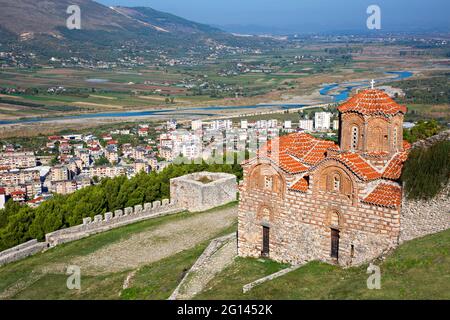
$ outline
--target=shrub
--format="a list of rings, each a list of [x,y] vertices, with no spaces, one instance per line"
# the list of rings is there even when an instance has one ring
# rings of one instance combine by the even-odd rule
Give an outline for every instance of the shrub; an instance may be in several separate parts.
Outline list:
[[[428,148],[418,148],[412,150],[405,164],[401,179],[404,183],[405,192],[408,199],[430,199],[434,197],[448,184],[450,175],[450,141],[441,141]]]

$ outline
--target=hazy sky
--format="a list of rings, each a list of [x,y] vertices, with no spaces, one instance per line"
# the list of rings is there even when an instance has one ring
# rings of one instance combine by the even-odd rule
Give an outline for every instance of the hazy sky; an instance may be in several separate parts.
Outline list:
[[[414,29],[426,29],[443,28],[450,29],[450,0],[444,0],[96,0],[107,5],[147,6],[184,17],[199,22],[216,25],[250,25],[263,26],[269,28],[288,29],[297,32],[311,32],[351,30],[365,31],[367,17],[366,10],[369,5],[376,4],[381,7],[382,19],[382,30],[408,31]]]

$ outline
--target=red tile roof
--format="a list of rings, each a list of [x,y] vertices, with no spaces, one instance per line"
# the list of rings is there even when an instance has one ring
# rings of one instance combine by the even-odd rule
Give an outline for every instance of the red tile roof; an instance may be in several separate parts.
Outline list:
[[[401,175],[404,162],[407,160],[408,155],[409,151],[405,151],[400,153],[399,153],[392,158],[387,165],[386,168],[383,173],[383,178],[388,179],[395,180],[399,179]]]
[[[342,163],[359,178],[364,181],[370,181],[382,178],[392,179],[394,180],[398,179],[407,156],[407,151],[398,154],[390,161],[384,173],[378,171],[359,154],[351,152],[340,152],[339,148],[334,142],[319,139],[305,133],[293,133],[270,141],[258,151],[258,157],[263,158],[267,158],[277,165],[284,171],[288,173],[295,174],[306,172],[323,161],[329,159],[333,159]],[[404,148],[410,147],[406,142]],[[246,161],[243,164],[250,162]]]
[[[296,191],[302,192],[306,192],[308,189],[309,185],[307,180],[303,177],[294,184],[290,189]]]
[[[268,142],[266,146],[262,147],[259,151],[259,155],[266,155],[282,169],[287,172],[294,174],[307,171],[309,166],[317,163],[326,158],[327,149],[333,149],[337,151],[338,147],[334,142],[322,140],[305,133],[294,133],[277,138]]]
[[[377,171],[367,162],[359,155],[355,153],[350,152],[340,153],[329,158],[342,162],[346,166],[356,175],[362,180],[367,181],[373,180],[377,179],[381,177],[381,173]]]
[[[405,114],[407,110],[405,106],[397,104],[388,94],[383,91],[376,89],[369,89],[360,92],[338,107],[339,112],[349,112],[351,111],[360,113],[365,115],[380,114],[390,115],[394,115],[400,112]]]
[[[289,155],[284,152],[281,152],[278,159],[278,162],[276,162],[280,167],[282,169],[287,172],[295,174],[298,173],[307,171],[308,167],[304,165],[296,159],[293,157]]]
[[[20,195],[25,195],[25,192],[20,190],[16,190],[18,191],[14,191],[10,193],[12,197],[13,196]]]
[[[395,209],[399,207],[401,203],[402,195],[401,189],[400,187],[384,183],[380,183],[362,202],[369,204],[386,207]]]

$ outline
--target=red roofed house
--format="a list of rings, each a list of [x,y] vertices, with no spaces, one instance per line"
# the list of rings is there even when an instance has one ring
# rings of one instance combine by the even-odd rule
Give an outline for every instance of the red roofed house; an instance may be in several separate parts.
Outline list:
[[[319,139],[305,133],[295,133],[275,139],[259,150],[258,155],[244,163],[244,180],[240,187],[238,242],[239,255],[257,257],[262,255],[278,261],[296,263],[313,260],[318,260],[345,265],[356,265],[378,256],[384,251],[397,245],[400,231],[400,211],[402,191],[399,179],[402,167],[407,157],[409,145],[403,141],[403,119],[407,108],[397,104],[385,92],[375,89],[368,89],[357,94],[339,107],[340,117],[340,145]]]
[[[18,190],[11,192],[11,194],[10,194],[13,200],[13,201],[18,202],[24,202],[26,199],[26,192],[21,190]]]

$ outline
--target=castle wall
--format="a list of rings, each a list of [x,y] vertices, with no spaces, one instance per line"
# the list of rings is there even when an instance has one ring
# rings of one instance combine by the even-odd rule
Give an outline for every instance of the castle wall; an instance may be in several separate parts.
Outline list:
[[[171,198],[175,200],[179,205],[191,212],[199,212],[208,210],[228,203],[236,200],[237,192],[237,184],[235,175],[223,173],[199,172],[172,179],[170,180],[170,188]],[[199,180],[203,178],[210,182],[204,183]]]
[[[83,224],[46,234],[46,242],[39,242],[35,239],[4,251],[0,252],[0,266],[9,263],[20,260],[37,253],[64,243],[75,241],[89,236],[131,224],[149,219],[180,212],[185,210],[173,201],[171,202],[167,199],[161,201],[156,201],[152,203],[147,203],[143,205],[137,205],[133,208],[129,207],[122,210],[117,210],[113,213],[109,212],[102,215],[95,216],[94,219],[88,218],[83,218]]]
[[[0,266],[9,263],[25,258],[34,254],[40,252],[48,247],[46,242],[39,242],[35,239],[25,243],[9,249],[4,251],[0,252]]]
[[[425,201],[426,200],[410,200],[404,199],[403,201],[401,215],[400,243],[416,238],[446,230],[450,228],[450,183],[440,194],[433,199]]]
[[[153,202],[153,204],[144,204],[144,209],[140,204],[134,208],[129,207],[122,210],[117,210],[113,213],[110,212],[105,214],[104,216],[100,215],[94,217],[94,220],[87,218],[83,219],[83,224],[69,228],[62,229],[48,234],[46,234],[46,241],[50,247],[53,247],[63,243],[74,241],[96,234],[120,227],[149,219],[179,212],[183,210],[176,203],[163,200],[163,202],[157,201]]]

